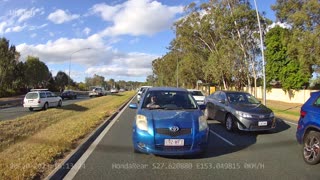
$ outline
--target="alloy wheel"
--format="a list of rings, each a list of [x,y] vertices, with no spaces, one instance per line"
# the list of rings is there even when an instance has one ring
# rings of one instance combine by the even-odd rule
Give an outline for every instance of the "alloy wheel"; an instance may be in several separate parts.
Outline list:
[[[312,132],[308,134],[304,142],[303,152],[303,156],[306,163],[311,164],[317,164],[320,160],[320,133],[316,132]]]

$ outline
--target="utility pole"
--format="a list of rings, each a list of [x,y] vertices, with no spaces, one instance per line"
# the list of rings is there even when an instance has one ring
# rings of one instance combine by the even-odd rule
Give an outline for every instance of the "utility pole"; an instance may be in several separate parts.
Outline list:
[[[260,47],[262,55],[262,59],[263,73],[263,104],[266,105],[266,81],[265,64],[264,53],[263,40],[261,27],[259,15],[258,8],[256,2],[256,0],[254,0],[255,7],[257,16],[258,23],[260,35]]]

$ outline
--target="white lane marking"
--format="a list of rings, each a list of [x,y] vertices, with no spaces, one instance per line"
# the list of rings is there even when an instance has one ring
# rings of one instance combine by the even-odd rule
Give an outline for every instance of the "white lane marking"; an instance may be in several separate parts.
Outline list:
[[[83,166],[85,162],[92,153],[103,138],[108,132],[124,111],[127,108],[134,98],[132,98],[132,99],[117,115],[103,131],[97,138],[90,146],[87,150],[76,163],[68,173],[63,179],[65,179],[69,180],[73,179],[78,172]]]
[[[227,143],[232,146],[236,146],[236,145],[232,143],[228,140],[224,138],[218,134],[211,130],[210,131],[210,132],[218,137]]]

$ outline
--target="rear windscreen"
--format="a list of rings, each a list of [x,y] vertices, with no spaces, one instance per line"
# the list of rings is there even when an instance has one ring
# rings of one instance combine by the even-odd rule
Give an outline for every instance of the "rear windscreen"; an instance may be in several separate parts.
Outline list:
[[[26,95],[26,99],[37,99],[38,97],[38,93],[29,93]]]

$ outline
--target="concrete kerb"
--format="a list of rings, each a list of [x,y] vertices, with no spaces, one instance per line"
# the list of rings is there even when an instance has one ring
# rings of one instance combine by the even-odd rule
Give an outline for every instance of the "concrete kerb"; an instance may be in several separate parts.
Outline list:
[[[113,114],[109,117],[100,125],[74,150],[49,174],[45,179],[63,179],[67,173],[71,170],[72,167],[85,152],[100,134],[110,123],[118,114],[135,96],[131,98],[126,102]]]

